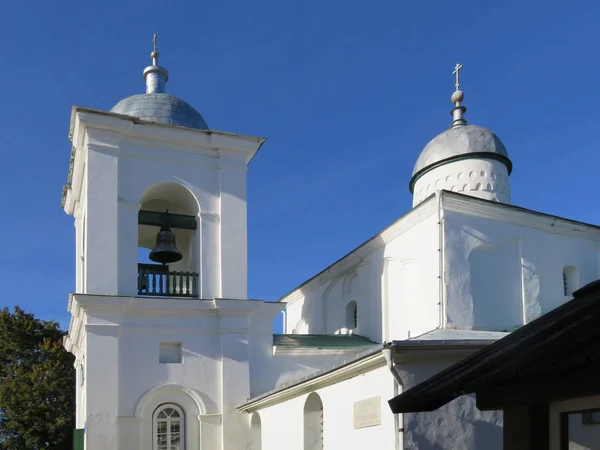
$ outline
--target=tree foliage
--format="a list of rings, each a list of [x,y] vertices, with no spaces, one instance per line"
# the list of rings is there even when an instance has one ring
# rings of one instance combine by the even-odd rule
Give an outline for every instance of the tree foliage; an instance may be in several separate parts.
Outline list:
[[[32,314],[15,307],[12,313],[6,307],[0,311],[0,450],[9,450],[68,449],[71,445],[73,429],[74,401],[74,357],[66,351],[62,345],[62,339],[65,334],[59,327],[57,322],[36,319]]]

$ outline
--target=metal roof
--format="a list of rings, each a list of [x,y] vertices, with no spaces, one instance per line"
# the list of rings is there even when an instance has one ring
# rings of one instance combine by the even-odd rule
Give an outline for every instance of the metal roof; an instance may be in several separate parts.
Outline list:
[[[512,167],[506,148],[497,135],[487,128],[476,125],[466,124],[452,127],[438,135],[427,144],[416,161],[409,187],[412,193],[415,182],[423,175],[438,166],[457,160],[469,158],[497,159],[505,164],[510,175]]]
[[[484,341],[501,339],[509,334],[508,332],[477,330],[447,329],[436,329],[418,336],[412,337],[407,341],[444,341],[467,340],[471,340]],[[405,342],[403,341],[396,341],[395,344],[398,342]]]
[[[176,97],[166,93],[148,93],[134,95],[126,98],[117,103],[110,111],[116,113],[134,117],[151,122],[197,129],[207,130],[208,126],[200,113],[196,111],[193,107],[184,101]]]
[[[300,334],[281,334],[279,335],[273,335],[273,345],[278,347],[293,348],[335,349],[356,349],[369,348],[379,345],[365,337],[354,335],[336,335]]]

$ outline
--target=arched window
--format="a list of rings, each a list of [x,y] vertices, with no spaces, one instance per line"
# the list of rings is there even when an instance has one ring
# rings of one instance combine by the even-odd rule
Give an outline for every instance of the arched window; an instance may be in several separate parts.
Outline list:
[[[563,292],[565,296],[571,296],[575,290],[579,289],[579,276],[577,268],[570,265],[563,268]]]
[[[153,415],[154,450],[185,450],[184,431],[184,414],[182,409],[176,405],[172,404],[163,404],[156,409]]]
[[[356,301],[350,301],[346,307],[346,320],[345,327],[349,330],[353,330],[357,328],[358,322],[358,316],[357,305]]]
[[[323,423],[323,404],[319,395],[313,392],[307,398],[304,408],[304,450],[323,450],[324,432]]]
[[[262,428],[261,419],[259,413],[253,413],[251,420],[251,440],[252,450],[262,450]]]

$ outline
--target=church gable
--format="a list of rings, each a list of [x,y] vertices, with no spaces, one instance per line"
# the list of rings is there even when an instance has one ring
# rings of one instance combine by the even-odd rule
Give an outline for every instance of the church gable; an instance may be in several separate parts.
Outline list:
[[[447,327],[456,328],[509,331],[525,324],[563,304],[574,290],[598,278],[600,271],[600,229],[594,226],[497,203],[472,198],[444,191],[442,198],[444,241],[444,317]]]
[[[358,334],[377,342],[417,335],[435,328],[439,325],[439,252],[439,226],[437,216],[437,196],[432,196],[377,235],[284,297],[279,301],[286,303],[286,317],[285,332],[289,334]]]

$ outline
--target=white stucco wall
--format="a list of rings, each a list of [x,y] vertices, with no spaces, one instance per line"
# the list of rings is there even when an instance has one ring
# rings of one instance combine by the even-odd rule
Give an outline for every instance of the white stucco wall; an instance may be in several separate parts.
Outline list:
[[[578,288],[600,277],[599,261],[600,243],[594,234],[578,237],[555,233],[510,221],[510,210],[505,219],[478,217],[470,214],[444,208],[444,254],[446,323],[448,327],[457,328],[496,330],[506,330],[529,322],[569,300],[571,296],[565,296],[563,290],[563,268],[570,265],[576,267],[578,272]]]
[[[381,367],[345,381],[316,390],[323,404],[324,449],[356,449],[375,448],[383,450],[394,450],[396,443],[394,417],[390,412],[386,401],[394,395],[394,379],[387,367]],[[261,417],[262,429],[262,450],[280,450],[283,442],[286,450],[304,450],[304,407],[308,393],[284,402],[258,411]],[[381,404],[381,425],[355,429],[353,417],[354,402],[380,396]]]
[[[134,298],[75,294],[69,306],[73,317],[66,343],[67,349],[75,354],[77,361],[85,361],[85,383],[78,388],[77,408],[77,427],[86,428],[86,449],[144,449],[152,447],[152,414],[161,403],[176,403],[185,413],[186,450],[244,449],[249,437],[244,415],[235,408],[250,398],[250,369],[252,353],[249,347],[253,335],[272,335],[272,321],[283,305],[245,300],[195,300]],[[181,344],[182,358],[181,363],[160,363],[159,348],[162,342]]]

